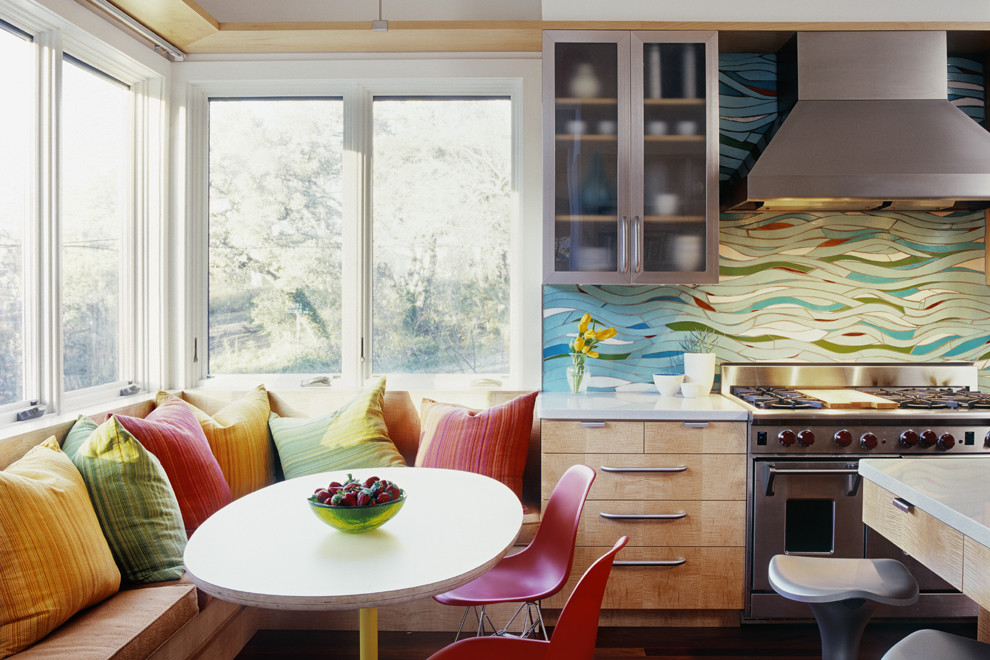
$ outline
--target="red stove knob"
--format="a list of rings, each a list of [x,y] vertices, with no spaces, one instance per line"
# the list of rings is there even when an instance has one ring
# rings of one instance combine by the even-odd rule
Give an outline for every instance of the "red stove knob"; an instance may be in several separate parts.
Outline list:
[[[803,447],[807,447],[815,443],[815,437],[813,432],[809,430],[802,430],[796,436],[798,444]]]
[[[899,442],[901,446],[909,448],[914,447],[918,443],[919,437],[917,433],[912,430],[906,430],[899,435]]]
[[[955,444],[955,439],[950,433],[944,433],[940,435],[936,443],[936,449],[942,451],[946,451],[953,448]]]
[[[878,444],[878,439],[876,435],[868,432],[863,434],[860,439],[860,446],[864,449],[871,450],[875,448]]]
[[[781,446],[788,447],[794,444],[796,440],[796,434],[791,430],[783,430],[778,433],[778,441]]]
[[[840,447],[848,447],[852,442],[852,435],[850,431],[844,429],[835,432],[833,439],[834,444]]]
[[[937,434],[931,430],[926,430],[920,434],[918,446],[923,448],[927,448],[933,445],[937,442],[938,438]]]

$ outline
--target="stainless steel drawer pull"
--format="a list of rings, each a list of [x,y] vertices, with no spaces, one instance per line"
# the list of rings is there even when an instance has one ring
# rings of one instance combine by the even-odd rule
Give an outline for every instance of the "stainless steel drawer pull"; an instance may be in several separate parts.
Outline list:
[[[686,562],[686,558],[677,558],[679,559],[667,560],[618,560],[613,562],[613,566],[665,566],[669,567],[682,565]]]
[[[605,421],[581,421],[580,426],[584,428],[605,428]]]
[[[681,466],[672,467],[624,467],[600,466],[601,471],[616,473],[669,473],[682,472],[687,470],[687,466]]]
[[[668,520],[681,519],[686,517],[686,512],[682,512],[665,514],[619,514],[600,512],[600,517],[607,519],[618,520]]]
[[[708,422],[685,422],[684,427],[691,429],[701,429],[710,427]]]
[[[898,497],[892,499],[892,504],[898,509],[902,511],[907,513],[911,513],[914,507],[914,505],[907,501]]]

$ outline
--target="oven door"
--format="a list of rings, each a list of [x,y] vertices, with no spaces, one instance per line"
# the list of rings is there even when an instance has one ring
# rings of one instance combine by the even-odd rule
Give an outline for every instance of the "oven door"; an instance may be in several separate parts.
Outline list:
[[[756,459],[754,463],[752,583],[754,591],[771,591],[767,566],[775,554],[789,554],[836,557],[862,557],[864,549],[864,526],[862,522],[862,505],[861,482],[856,461],[773,459]]]

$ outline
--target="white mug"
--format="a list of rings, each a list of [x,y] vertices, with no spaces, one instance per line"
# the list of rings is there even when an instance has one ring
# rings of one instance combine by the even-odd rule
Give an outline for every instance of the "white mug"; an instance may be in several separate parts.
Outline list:
[[[612,120],[602,120],[598,122],[597,129],[599,134],[606,135],[611,135],[616,133],[617,127],[617,123]]]
[[[698,123],[693,120],[681,120],[676,123],[676,132],[680,135],[693,135],[697,133],[698,127]]]
[[[663,135],[667,134],[669,128],[667,122],[662,120],[651,120],[646,125],[646,132],[650,135]]]

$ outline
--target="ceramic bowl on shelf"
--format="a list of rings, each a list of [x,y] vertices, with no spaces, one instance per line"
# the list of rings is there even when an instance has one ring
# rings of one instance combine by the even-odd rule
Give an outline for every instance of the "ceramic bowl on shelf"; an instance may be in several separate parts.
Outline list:
[[[586,121],[578,119],[574,119],[566,122],[565,127],[567,133],[575,135],[582,135],[588,131],[588,125]]]
[[[665,396],[674,396],[679,390],[684,379],[684,374],[653,374],[653,381],[660,395]]]
[[[681,395],[686,398],[696,398],[708,394],[708,391],[706,391],[704,383],[690,382],[685,382],[680,385]]]
[[[334,528],[347,533],[362,533],[376,529],[395,516],[401,509],[406,499],[404,491],[400,498],[386,503],[363,506],[334,506],[320,503],[311,497],[306,499],[314,513],[321,521]]]

